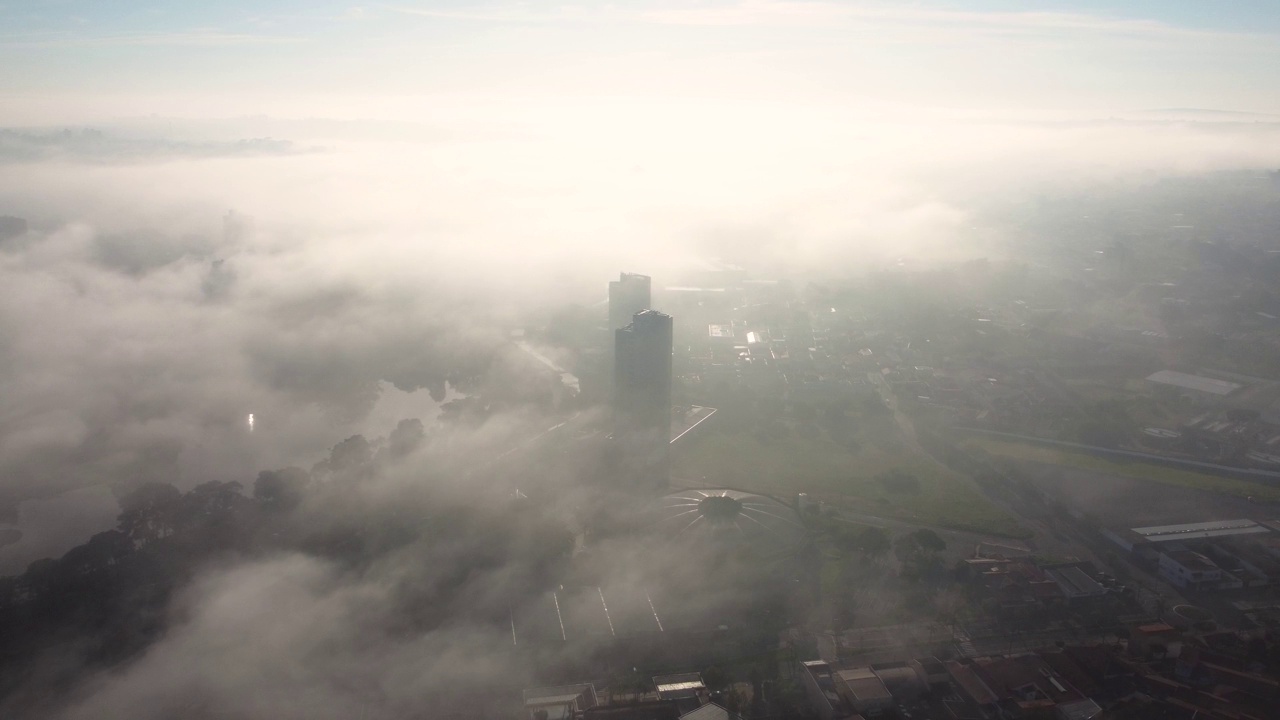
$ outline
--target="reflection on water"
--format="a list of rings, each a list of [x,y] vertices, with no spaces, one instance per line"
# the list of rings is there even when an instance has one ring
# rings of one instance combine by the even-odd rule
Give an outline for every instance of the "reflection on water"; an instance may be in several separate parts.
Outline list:
[[[17,541],[0,545],[0,575],[19,574],[32,561],[48,557],[58,558],[68,550],[87,541],[92,535],[115,527],[119,510],[118,501],[107,486],[101,485],[68,491],[53,497],[23,501],[18,507],[19,519],[15,525],[0,524],[0,537],[17,534],[4,530],[16,530],[22,534]],[[182,490],[208,480],[241,480],[250,492],[252,480],[258,470],[294,464],[308,466],[323,455],[318,449],[295,459],[286,457],[268,458],[252,451],[253,446],[280,439],[274,432],[289,431],[278,422],[271,422],[258,429],[255,414],[247,414],[245,422],[250,433],[260,430],[258,439],[230,454],[243,462],[229,462],[225,444],[207,436],[204,443],[184,448],[184,472],[172,482]],[[379,399],[365,421],[342,427],[331,427],[323,435],[331,435],[330,445],[358,432],[370,440],[388,436],[401,420],[417,418],[429,427],[440,416],[442,403],[434,401],[426,388],[404,393],[389,382],[381,382]],[[444,403],[465,396],[451,387],[447,387]],[[261,467],[240,467],[247,462]]]

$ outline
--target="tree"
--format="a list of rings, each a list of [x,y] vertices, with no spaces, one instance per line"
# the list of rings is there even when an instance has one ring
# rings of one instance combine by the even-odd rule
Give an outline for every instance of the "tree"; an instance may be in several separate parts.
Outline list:
[[[933,530],[922,528],[901,537],[894,545],[895,555],[901,564],[904,572],[909,576],[919,578],[931,574],[938,569],[939,562],[938,553],[945,549],[946,543]]]
[[[940,621],[950,626],[953,635],[957,621],[966,604],[965,598],[955,588],[939,591],[939,593],[932,600]]]
[[[856,543],[859,550],[866,556],[872,558],[877,558],[882,556],[890,550],[891,542],[887,533],[879,527],[866,527],[857,537]]]
[[[933,530],[926,528],[921,528],[910,534],[925,551],[936,553],[941,552],[947,547],[945,541]]]
[[[236,481],[225,482],[211,481],[197,486],[181,497],[176,503],[173,532],[198,546],[202,545],[212,548],[225,547],[245,538],[238,525],[242,519],[241,511],[251,501],[242,494],[242,484]]]
[[[363,435],[356,435],[348,438],[335,445],[330,454],[329,463],[330,469],[336,473],[342,473],[357,470],[372,460],[372,448]]]
[[[709,691],[716,692],[724,689],[728,687],[731,682],[725,672],[718,667],[713,665],[704,670],[702,674],[703,681]]]
[[[388,450],[393,458],[399,458],[409,454],[420,445],[425,437],[425,431],[423,423],[418,419],[403,419],[398,423],[396,428],[390,433]]]
[[[328,458],[316,464],[312,471],[313,475],[319,478],[351,479],[369,476],[372,472],[371,462],[373,458],[373,448],[363,435],[354,435],[340,442],[333,447]]]
[[[273,510],[290,510],[299,504],[310,482],[310,475],[306,470],[296,467],[290,467],[279,470],[261,472],[253,484],[253,498],[263,506]]]
[[[61,558],[60,562],[68,573],[81,576],[97,574],[116,565],[134,550],[133,544],[125,534],[117,530],[110,530],[93,535],[88,542],[70,550]]]
[[[756,705],[763,701],[763,685],[765,674],[760,665],[756,664],[750,667],[748,674],[748,680],[752,686],[752,690],[753,700]]]
[[[173,486],[166,483],[146,483],[121,498],[120,503],[122,511],[118,518],[118,530],[131,540],[136,547],[142,547],[171,534],[174,529],[181,493]]]

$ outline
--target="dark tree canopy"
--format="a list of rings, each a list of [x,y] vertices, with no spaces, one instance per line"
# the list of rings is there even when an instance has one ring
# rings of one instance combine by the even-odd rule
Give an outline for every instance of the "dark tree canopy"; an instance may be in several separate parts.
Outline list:
[[[276,510],[291,510],[299,504],[311,481],[310,475],[306,470],[296,467],[289,467],[280,470],[260,472],[254,483],[253,490],[253,497],[266,508]]]
[[[122,511],[119,517],[119,530],[136,545],[143,546],[169,535],[172,531],[176,520],[177,504],[181,493],[173,486],[166,483],[146,483],[121,498],[120,503]]]
[[[404,419],[399,422],[388,438],[388,448],[393,457],[402,457],[414,451],[423,441],[425,437],[425,431],[423,423],[417,419]]]

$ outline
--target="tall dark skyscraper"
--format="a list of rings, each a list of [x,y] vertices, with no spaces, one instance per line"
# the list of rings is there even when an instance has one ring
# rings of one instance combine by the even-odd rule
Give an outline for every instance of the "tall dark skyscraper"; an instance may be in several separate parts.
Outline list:
[[[619,280],[609,282],[609,328],[610,333],[631,323],[634,315],[640,312],[651,308],[651,280],[649,276],[631,273],[621,273]]]
[[[615,331],[614,396],[614,433],[625,459],[624,470],[634,484],[663,488],[667,485],[672,401],[672,360],[673,322],[671,316],[654,310],[645,310],[635,314],[630,324]]]

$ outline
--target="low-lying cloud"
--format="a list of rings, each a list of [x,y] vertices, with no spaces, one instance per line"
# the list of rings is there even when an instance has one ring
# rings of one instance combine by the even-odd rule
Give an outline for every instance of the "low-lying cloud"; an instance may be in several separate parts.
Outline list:
[[[520,591],[538,589],[529,569],[502,559],[521,544],[502,545],[478,568],[473,534],[503,524],[514,487],[534,487],[562,502],[529,513],[550,523],[600,502],[589,466],[531,471],[506,453],[549,427],[539,408],[512,403],[469,423],[433,428],[437,403],[462,392],[483,394],[493,368],[513,387],[525,371],[501,360],[511,334],[541,309],[603,300],[604,283],[620,269],[651,273],[659,286],[673,283],[699,259],[724,259],[764,274],[805,278],[853,275],[906,257],[923,261],[997,255],[1018,239],[1011,229],[980,235],[971,231],[1011,202],[1100,182],[1126,187],[1172,174],[1280,166],[1280,129],[1270,123],[1044,123],[863,120],[815,111],[736,107],[682,114],[679,103],[664,111],[630,105],[530,110],[512,133],[468,134],[466,118],[442,136],[437,123],[423,137],[340,138],[313,123],[311,136],[242,147],[235,140],[115,142],[8,131],[0,148],[0,214],[25,217],[32,229],[0,242],[0,511],[17,521],[21,502],[101,486],[121,494],[148,481],[188,488],[211,480],[251,483],[261,470],[314,466],[337,442],[361,432],[375,442],[369,453],[389,452],[393,418],[380,401],[413,396],[401,417],[420,417],[430,438],[425,449],[386,466],[360,490],[298,509],[299,517],[320,528],[356,512],[407,523],[406,537],[357,568],[295,547],[243,557],[221,557],[173,598],[169,633],[132,663],[77,685],[65,717],[440,717],[469,710],[439,704],[459,687],[536,682],[529,658],[515,662],[505,629],[461,611],[498,612]],[[582,572],[597,587],[631,587],[671,572],[641,547],[605,544]],[[430,598],[449,620],[404,625],[404,598]],[[82,541],[93,528],[38,547],[54,555]],[[440,507],[455,508],[471,529],[450,526]]]
[[[141,137],[126,137],[90,128],[69,128],[61,130],[29,131],[0,129],[0,163],[22,163],[48,161],[63,161],[93,163],[150,162],[159,160],[188,158],[245,157],[284,155],[318,151],[318,148],[299,148],[289,141],[263,137],[225,141],[197,142]]]

